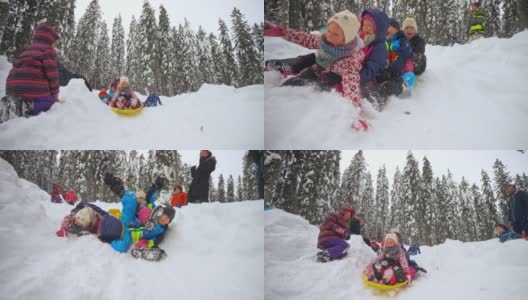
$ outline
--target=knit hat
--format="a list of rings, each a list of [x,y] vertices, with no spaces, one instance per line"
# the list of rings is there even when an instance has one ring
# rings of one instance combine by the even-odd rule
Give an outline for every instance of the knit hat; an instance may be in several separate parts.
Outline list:
[[[418,31],[416,21],[413,17],[407,17],[404,21],[402,25],[403,25],[403,29],[408,28],[406,27],[411,27],[415,29],[415,31]]]
[[[395,19],[391,18],[389,22],[389,25],[397,29],[398,30],[402,29],[401,28],[400,23]]]
[[[128,77],[124,76],[122,77],[121,77],[119,82],[118,87],[121,87],[124,82],[127,82],[125,83],[129,84],[129,80]]]
[[[399,244],[399,240],[397,235],[395,234],[397,233],[390,233],[386,234],[386,235],[384,239],[384,243],[385,245],[388,239],[392,239],[395,243],[395,244]]]
[[[345,205],[341,207],[339,212],[341,216],[343,216],[348,212],[350,212],[352,218],[355,214],[355,211],[351,208],[348,206]]]
[[[365,22],[371,23],[372,24],[374,28],[374,32],[376,32],[376,23],[373,17],[368,13],[363,16],[365,17],[362,17],[361,22],[363,24]]]
[[[360,28],[360,24],[355,14],[354,14],[348,10],[343,10],[332,17],[328,20],[327,25],[333,22],[340,26],[343,31],[345,38],[344,44],[347,44],[353,41],[356,37]]]
[[[91,222],[93,210],[89,207],[84,207],[84,208],[78,211],[75,215],[75,220],[78,225],[84,228],[89,226]]]
[[[139,190],[137,191],[136,192],[136,198],[146,198],[146,193],[144,191],[140,190]]]
[[[167,206],[163,208],[163,214],[168,216],[171,222],[172,222],[173,219],[175,215],[175,209],[171,206]]]
[[[60,39],[60,36],[56,29],[52,26],[50,24],[42,23],[37,26],[35,30],[33,35],[32,42],[38,42],[50,45],[56,41]]]

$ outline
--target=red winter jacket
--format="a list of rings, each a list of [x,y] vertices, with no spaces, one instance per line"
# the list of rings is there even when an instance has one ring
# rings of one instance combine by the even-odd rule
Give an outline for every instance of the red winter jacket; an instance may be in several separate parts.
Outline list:
[[[20,54],[14,63],[6,81],[6,95],[19,96],[32,100],[39,97],[52,96],[57,100],[59,91],[59,83],[56,51],[52,48],[52,44],[59,39],[59,34],[50,24],[40,24],[34,32],[33,38],[30,46]]]
[[[345,238],[347,229],[349,225],[345,222],[344,217],[345,213],[351,211],[352,213],[351,218],[354,214],[354,210],[344,205],[340,210],[338,214],[331,214],[326,217],[323,224],[320,227],[320,232],[318,238],[318,242],[317,247],[320,248],[321,243],[336,238]]]
[[[70,191],[64,194],[64,200],[68,202],[72,202],[74,203],[78,200],[76,195],[74,191]]]
[[[360,79],[359,71],[360,72],[365,55],[362,51],[352,51],[349,55],[342,58],[333,63],[326,71],[329,71],[340,75],[342,79],[343,95],[348,99],[356,103],[359,103],[360,97],[359,89]],[[283,32],[285,36],[284,38],[291,42],[293,42],[309,49],[319,49],[319,44],[320,36],[304,32],[291,29],[285,29]]]

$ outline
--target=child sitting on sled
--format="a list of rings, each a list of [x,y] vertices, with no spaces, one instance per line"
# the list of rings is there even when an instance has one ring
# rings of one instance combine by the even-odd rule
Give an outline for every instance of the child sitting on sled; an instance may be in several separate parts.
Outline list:
[[[409,267],[409,265],[402,248],[397,234],[393,233],[390,233],[385,236],[380,253],[371,263],[366,266],[364,272],[369,281],[371,281],[387,285],[393,285],[399,282],[403,282],[407,280],[409,285],[410,284],[415,275],[416,271],[413,267]]]
[[[128,78],[123,76],[120,80],[115,93],[110,103],[110,107],[117,107],[120,109],[133,109],[137,108],[142,105],[140,99],[136,95],[133,89],[130,87]]]

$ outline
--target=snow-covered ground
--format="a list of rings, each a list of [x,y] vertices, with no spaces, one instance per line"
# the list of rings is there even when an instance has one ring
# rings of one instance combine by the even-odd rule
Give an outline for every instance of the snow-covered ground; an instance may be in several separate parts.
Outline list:
[[[361,279],[362,270],[375,257],[375,253],[367,247],[359,236],[352,236],[349,241],[350,247],[349,255],[344,259],[324,264],[316,262],[318,227],[311,225],[303,218],[285,212],[279,209],[274,209],[265,212],[265,299],[379,299],[383,295],[391,295],[365,287]],[[432,247],[421,246],[421,254],[412,257],[418,264],[426,269],[428,274],[420,273],[411,286],[400,289],[398,293],[391,294],[396,299],[437,300],[453,299],[468,300],[472,299],[487,300],[506,299],[511,300],[526,299],[526,276],[528,269],[526,258],[528,251],[528,242],[524,240],[516,240],[500,244],[496,238],[488,241],[465,243],[449,240],[440,245]]]
[[[7,162],[0,158],[0,241],[0,299],[153,299],[263,299],[264,276],[263,271],[263,201],[251,201],[223,204],[218,203],[192,204],[178,210],[166,236],[160,247],[167,251],[168,257],[160,263],[134,259],[130,254],[118,254],[107,244],[101,242],[94,236],[84,236],[76,239],[58,238],[55,234],[64,216],[73,208],[69,204],[51,204],[49,195],[32,183],[18,178],[17,174]],[[103,209],[120,208],[120,204],[97,202]]]
[[[490,38],[478,40],[470,44],[445,47],[427,45],[426,50],[428,64],[426,72],[420,76],[411,96],[407,98],[391,97],[391,101],[382,113],[372,112],[369,118],[371,126],[368,132],[355,132],[349,126],[357,116],[350,103],[336,92],[328,93],[315,92],[309,87],[280,87],[282,77],[276,72],[265,72],[265,148],[270,149],[341,149],[353,147],[374,149],[385,148],[452,149],[456,148],[519,149],[528,147],[528,137],[522,122],[528,115],[528,86],[526,77],[528,66],[528,31],[524,31],[508,39]],[[265,37],[265,59],[280,59],[310,53],[311,51],[281,38]]]
[[[28,119],[22,118],[14,119],[0,125],[0,149],[138,149],[183,149],[206,148],[229,149],[261,149],[264,143],[263,96],[263,85],[256,85],[237,89],[233,87],[218,85],[203,85],[198,92],[169,97],[161,97],[162,106],[145,108],[141,113],[133,117],[124,117],[116,114],[100,101],[95,90],[91,93],[87,90],[82,80],[74,79],[65,87],[61,87],[59,95],[62,103],[56,104],[47,112]],[[5,96],[5,81],[11,67],[5,56],[0,56],[0,97]],[[138,95],[143,101],[147,98],[143,95]]]

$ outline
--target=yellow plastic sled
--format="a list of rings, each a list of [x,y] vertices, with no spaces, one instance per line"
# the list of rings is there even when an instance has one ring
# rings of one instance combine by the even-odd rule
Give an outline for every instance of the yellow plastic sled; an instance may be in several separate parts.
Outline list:
[[[119,220],[120,220],[121,215],[121,211],[119,209],[113,208],[108,210],[108,213],[112,215]]]
[[[140,107],[133,109],[120,109],[117,107],[111,107],[112,111],[113,111],[121,115],[128,116],[132,116],[138,114],[144,107],[143,102]]]
[[[364,283],[368,286],[378,290],[387,291],[396,289],[404,286],[407,285],[408,281],[406,279],[404,282],[393,284],[395,285],[389,285],[379,284],[368,280],[365,274],[363,272],[362,277],[362,279]]]

